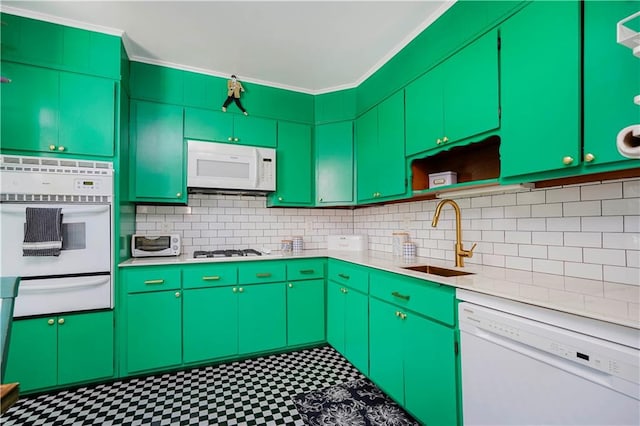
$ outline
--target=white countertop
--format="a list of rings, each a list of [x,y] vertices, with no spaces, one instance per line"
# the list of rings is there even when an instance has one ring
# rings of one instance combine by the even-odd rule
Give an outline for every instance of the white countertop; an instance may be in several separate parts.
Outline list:
[[[301,254],[283,255],[278,253],[264,256],[211,258],[197,259],[183,255],[175,257],[134,258],[121,263],[119,267],[162,265],[174,265],[219,262],[239,262],[261,260],[283,260],[318,257],[327,257],[355,263],[365,266],[439,283],[461,289],[473,291],[563,312],[634,328],[640,330],[640,290],[638,286],[599,281],[495,267],[469,264],[463,268],[455,268],[452,261],[417,257],[410,262],[405,262],[402,257],[394,257],[391,253],[371,251],[304,250]],[[404,269],[403,267],[426,264],[452,269],[457,269],[474,273],[471,275],[445,277]]]

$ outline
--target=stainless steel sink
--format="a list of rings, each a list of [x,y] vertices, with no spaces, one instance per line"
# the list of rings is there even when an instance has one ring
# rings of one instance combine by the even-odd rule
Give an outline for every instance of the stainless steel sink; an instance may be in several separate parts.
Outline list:
[[[419,266],[403,267],[403,269],[413,270],[420,272],[442,276],[447,277],[455,276],[472,275],[473,273],[469,272],[449,269],[430,265],[417,265]]]

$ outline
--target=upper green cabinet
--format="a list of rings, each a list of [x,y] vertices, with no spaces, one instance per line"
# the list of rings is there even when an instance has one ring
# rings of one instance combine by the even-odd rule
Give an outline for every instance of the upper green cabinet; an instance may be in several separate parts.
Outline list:
[[[372,202],[384,200],[404,195],[406,191],[406,183],[404,137],[404,92],[400,91],[356,120],[357,193],[358,202]]]
[[[499,110],[498,49],[498,37],[497,30],[493,30],[473,42],[444,62],[425,74],[406,88],[406,155],[409,156],[443,147],[447,148],[451,144],[498,128],[500,124]]]
[[[276,121],[268,119],[210,110],[191,108],[185,108],[184,138],[255,146],[275,148],[277,143]]]
[[[120,65],[121,39],[117,36],[94,32],[14,15],[1,13],[2,26],[0,28],[1,35],[0,54],[3,60],[42,66],[50,68],[104,77],[116,80],[120,80]]]
[[[185,203],[187,199],[186,188],[185,147],[183,139],[183,107],[139,101],[131,101],[131,108],[131,169],[130,173],[132,186],[130,190],[134,201]]]
[[[353,123],[348,121],[316,126],[316,190],[317,206],[334,205],[344,205],[353,204],[354,192],[353,129]]]
[[[640,107],[633,102],[634,96],[640,95],[640,59],[634,55],[631,49],[616,42],[615,30],[617,22],[639,11],[640,5],[637,1],[585,1],[584,6],[584,166],[586,171],[598,171],[599,166],[627,159],[619,153],[616,147],[616,136],[623,129],[633,125],[640,125]],[[628,167],[638,167],[637,161],[628,161]]]
[[[184,100],[184,71],[172,68],[136,62],[131,62],[130,71],[131,98],[143,100],[182,105]]]
[[[501,178],[574,167],[580,164],[581,88],[581,4],[576,1],[548,2],[541,1],[529,4],[501,26],[501,90],[502,94],[501,159]],[[615,26],[611,25],[610,36],[615,40]]]
[[[3,77],[9,78],[11,82],[0,85],[2,101],[1,107],[2,119],[1,127],[2,149],[9,150],[103,156],[109,157],[114,155],[114,149],[116,83],[112,80],[85,75],[63,72],[9,62],[2,62]]]
[[[276,191],[268,196],[268,202],[269,206],[313,206],[313,156],[311,134],[311,129],[309,125],[285,122],[279,122],[278,127],[278,137],[277,162]]]

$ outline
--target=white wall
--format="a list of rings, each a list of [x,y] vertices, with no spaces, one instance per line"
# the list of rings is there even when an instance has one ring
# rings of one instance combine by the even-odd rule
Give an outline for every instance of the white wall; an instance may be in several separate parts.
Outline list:
[[[533,190],[519,193],[481,196],[456,199],[462,210],[463,240],[466,248],[478,242],[474,257],[465,262],[627,284],[640,285],[640,179],[628,179]],[[326,235],[364,233],[369,234],[369,249],[392,252],[391,233],[397,231],[407,231],[418,246],[418,256],[454,260],[455,227],[454,212],[450,206],[445,206],[437,228],[431,228],[431,222],[438,200],[420,201],[354,209],[303,209],[265,208],[265,197],[210,195],[190,195],[187,207],[159,206],[137,206],[136,231],[144,233],[176,231],[182,233],[185,252],[226,248],[266,248],[277,250],[281,239],[302,234],[306,248],[326,248]]]

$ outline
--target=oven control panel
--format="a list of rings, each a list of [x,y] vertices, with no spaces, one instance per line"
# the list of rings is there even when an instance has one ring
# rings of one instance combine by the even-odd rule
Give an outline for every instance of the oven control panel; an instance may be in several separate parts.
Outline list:
[[[86,179],[83,178],[79,179],[75,179],[74,184],[74,190],[89,193],[99,192],[102,188],[102,183],[100,179]]]

